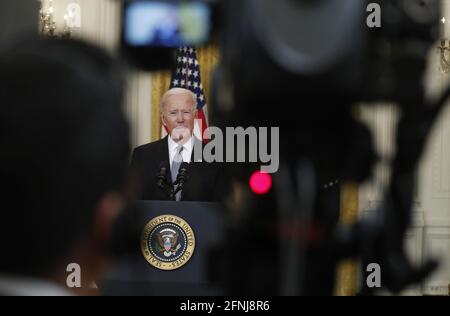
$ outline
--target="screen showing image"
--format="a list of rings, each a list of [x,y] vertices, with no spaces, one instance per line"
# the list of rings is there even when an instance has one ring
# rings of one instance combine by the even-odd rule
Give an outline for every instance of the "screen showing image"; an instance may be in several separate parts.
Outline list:
[[[131,3],[126,7],[125,20],[125,29],[124,33],[127,44],[131,46],[144,46],[167,47],[190,46],[198,45],[204,43],[208,38],[210,27],[210,13],[208,7],[203,3],[176,4],[160,2],[139,1]]]

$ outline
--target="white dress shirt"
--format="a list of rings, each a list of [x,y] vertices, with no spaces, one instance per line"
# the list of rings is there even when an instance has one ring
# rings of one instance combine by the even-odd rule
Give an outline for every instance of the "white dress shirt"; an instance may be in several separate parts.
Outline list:
[[[184,162],[190,163],[193,149],[193,137],[191,137],[187,142],[183,144],[183,150],[181,153]],[[180,144],[176,143],[169,135],[168,140],[168,148],[169,152],[170,166],[172,166],[173,160],[177,153],[177,149]]]

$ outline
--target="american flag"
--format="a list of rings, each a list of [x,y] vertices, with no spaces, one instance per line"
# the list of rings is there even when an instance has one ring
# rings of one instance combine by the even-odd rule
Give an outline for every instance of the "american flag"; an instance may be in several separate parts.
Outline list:
[[[172,74],[170,88],[184,88],[193,92],[197,97],[197,105],[198,115],[194,133],[199,139],[203,139],[202,135],[208,126],[206,98],[201,80],[200,67],[195,49],[191,47],[180,47],[177,52],[177,65],[176,69]]]

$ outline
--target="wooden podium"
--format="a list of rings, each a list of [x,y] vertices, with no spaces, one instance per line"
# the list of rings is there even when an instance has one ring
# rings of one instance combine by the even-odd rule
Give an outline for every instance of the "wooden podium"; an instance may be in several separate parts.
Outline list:
[[[210,283],[212,251],[223,241],[225,232],[225,216],[220,206],[214,203],[194,202],[145,201],[139,201],[132,214],[128,214],[133,220],[127,222],[128,228],[141,233],[141,239],[139,243],[135,240],[130,246],[129,253],[121,256],[114,261],[111,269],[104,279],[98,283],[101,295],[158,295],[191,296],[222,295],[224,291]],[[143,255],[141,247],[143,242],[146,225],[152,220],[163,215],[168,215],[181,218],[191,227],[195,238],[195,247],[192,255],[186,264],[174,270],[168,271],[162,270],[151,265]]]

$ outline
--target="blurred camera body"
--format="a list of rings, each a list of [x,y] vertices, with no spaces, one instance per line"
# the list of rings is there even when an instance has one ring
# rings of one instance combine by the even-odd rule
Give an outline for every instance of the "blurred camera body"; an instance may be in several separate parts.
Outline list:
[[[424,273],[415,275],[405,258],[402,243],[409,220],[413,167],[417,159],[415,134],[404,133],[418,127],[420,115],[426,107],[423,79],[428,60],[429,49],[439,36],[440,1],[430,1],[290,0],[230,0],[224,3],[223,29],[221,40],[222,60],[215,77],[212,106],[220,126],[280,126],[280,172],[274,175],[274,187],[270,194],[258,197],[247,189],[248,172],[241,168],[229,173],[232,182],[241,187],[247,199],[230,207],[230,214],[240,214],[227,246],[233,277],[226,279],[230,292],[243,294],[332,295],[337,262],[346,256],[364,256],[383,263],[387,285],[397,290]],[[399,127],[400,135],[407,136],[398,140],[394,176],[387,195],[386,221],[373,230],[356,228],[351,238],[335,235],[340,212],[339,186],[330,188],[329,183],[335,183],[335,179],[361,183],[369,178],[376,159],[371,132],[354,116],[354,104],[361,102],[386,102],[400,106],[407,123]],[[367,22],[369,5],[374,3],[380,6],[381,28],[371,28]],[[232,252],[238,246],[250,250],[246,254]],[[401,275],[394,273],[396,268],[407,272]],[[249,281],[242,285],[242,278]]]

